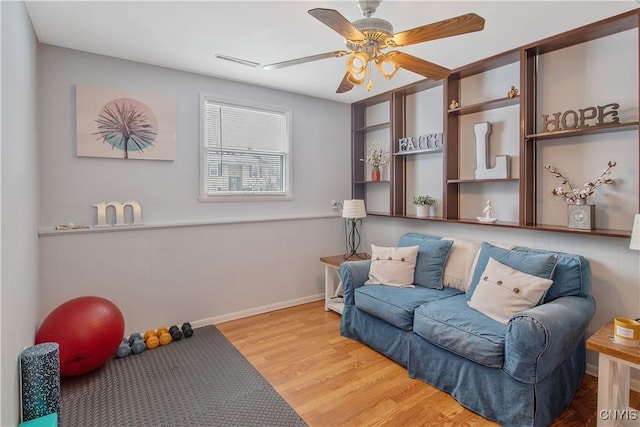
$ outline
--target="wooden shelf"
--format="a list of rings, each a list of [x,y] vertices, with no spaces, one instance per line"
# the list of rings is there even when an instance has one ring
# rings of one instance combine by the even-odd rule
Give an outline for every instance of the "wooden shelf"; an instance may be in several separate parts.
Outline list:
[[[502,227],[517,228],[521,228],[517,222],[503,221],[499,219],[495,222],[491,223],[487,222],[481,222],[474,218],[469,219],[465,218],[462,218],[457,220],[449,220],[449,222],[455,222],[467,224],[472,224],[484,226],[495,226]]]
[[[508,182],[518,182],[520,178],[496,178],[494,179],[455,179],[447,180],[447,184],[472,183],[485,183]]]
[[[435,221],[446,222],[447,220],[446,218],[440,217],[432,217],[434,216],[426,217],[419,217],[416,215],[405,214],[407,215],[396,215],[393,217],[397,217],[409,219],[424,220]]]
[[[573,229],[566,226],[552,225],[537,225],[535,226],[521,226],[520,228],[530,229],[543,231],[547,231],[567,233],[588,235],[597,236],[617,237],[624,238],[630,238],[631,234],[631,230],[600,229],[588,230]]]
[[[401,152],[394,153],[393,155],[396,156],[405,156],[423,154],[440,153],[444,152],[442,147],[437,147],[439,148],[427,149],[420,149]]]
[[[493,109],[501,108],[513,105],[519,104],[520,96],[518,96],[511,98],[506,97],[470,105],[448,110],[447,112],[450,114],[464,115]]]
[[[481,222],[476,219],[468,219],[464,218],[458,219],[448,219],[440,217],[418,217],[414,215],[393,215],[388,213],[376,212],[367,212],[367,216],[374,216],[429,221],[466,224],[493,227],[502,227],[518,229],[523,229],[547,232],[558,232],[570,234],[576,234],[594,236],[621,238],[630,238],[631,230],[598,229],[592,230],[584,230],[568,228],[567,226],[551,225],[527,226],[521,225],[516,222],[506,221],[499,220],[493,223],[485,223]]]
[[[538,92],[545,76],[539,75],[538,62],[541,55],[554,51],[640,27],[640,8],[631,11],[615,16],[462,66],[454,70],[442,83],[442,103],[431,109],[443,115],[443,146],[399,153],[399,140],[405,137],[412,123],[408,118],[413,112],[407,102],[407,96],[436,87],[435,83],[425,80],[352,104],[352,176],[368,178],[360,161],[365,155],[367,133],[382,130],[389,131],[389,140],[392,154],[388,181],[374,182],[388,185],[389,210],[382,198],[387,196],[385,187],[377,187],[373,195],[386,212],[369,212],[370,216],[508,228],[589,236],[599,236],[629,239],[630,230],[604,229],[588,230],[570,229],[565,225],[536,224],[538,204],[536,185],[541,171],[536,163],[539,153],[547,147],[536,142],[566,138],[625,131],[630,133],[621,135],[625,141],[630,138],[640,143],[640,120],[591,126],[578,129],[564,129],[552,132],[537,132],[540,121]],[[514,126],[518,128],[518,142],[511,137],[504,142],[513,148],[517,142],[517,165],[512,165],[518,178],[488,179],[457,179],[463,176],[473,175],[473,171],[461,169],[459,158],[467,146],[461,143],[461,138],[468,138],[468,130],[461,130],[461,125],[468,126],[462,116],[492,110],[509,119],[510,133]],[[442,217],[424,218],[406,214],[409,203],[407,192],[407,172],[408,156],[442,152],[442,174],[436,177],[434,172],[415,169],[421,174],[417,179],[442,179]],[[512,196],[518,210],[515,222],[480,223],[476,218],[459,218],[461,199],[472,190],[478,190],[482,193],[492,193],[492,185]],[[463,80],[510,65],[515,64],[506,71],[499,71],[496,82],[504,82],[505,96],[510,85],[518,87],[521,93],[513,98],[507,96],[448,109],[451,100],[464,101],[468,91]],[[386,123],[366,126],[367,108],[388,102],[388,118],[377,116]],[[352,197],[366,199],[369,181],[360,180],[352,182]],[[469,84],[483,85],[486,76],[481,76],[476,80],[469,80]],[[598,144],[607,144],[608,137],[603,135],[595,139]],[[640,203],[640,195],[637,191],[628,196]],[[584,73],[584,69],[571,69],[567,73]],[[440,156],[419,161],[429,162],[439,160]],[[484,188],[470,187],[478,184],[489,184]],[[553,220],[561,224],[563,218],[557,217]],[[638,48],[629,54],[640,55]],[[638,108],[636,103],[629,105],[629,109]],[[615,221],[614,226],[627,227]],[[632,95],[639,101],[636,90]],[[501,110],[513,106],[518,109]],[[633,164],[639,162],[635,154]],[[635,73],[630,79],[638,79]]]
[[[629,122],[614,124],[607,124],[585,128],[569,129],[557,131],[532,134],[525,135],[525,138],[529,140],[535,139],[540,140],[578,136],[610,132],[638,129],[639,125],[638,120],[633,122]]]
[[[361,181],[357,180],[359,181],[353,181],[354,184],[373,184],[390,183],[390,181],[389,180],[373,181]]]
[[[382,212],[370,211],[367,210],[367,215],[370,216],[390,217],[394,215],[392,215],[386,212]]]
[[[390,128],[390,123],[386,122],[388,123],[382,123],[374,125],[356,129],[353,130],[354,133],[371,132]]]

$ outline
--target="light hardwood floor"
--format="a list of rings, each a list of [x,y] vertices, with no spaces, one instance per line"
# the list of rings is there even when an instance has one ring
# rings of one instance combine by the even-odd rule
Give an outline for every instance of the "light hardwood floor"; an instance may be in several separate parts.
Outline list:
[[[324,311],[324,301],[319,301],[282,310],[222,323],[216,325],[226,336],[311,427],[338,426],[494,426],[498,425],[462,407],[450,396],[419,380],[409,378],[406,369],[358,342],[339,336],[340,315]],[[565,411],[552,426],[595,426],[597,378],[587,375],[571,407]],[[640,393],[632,393],[631,406],[640,409]]]

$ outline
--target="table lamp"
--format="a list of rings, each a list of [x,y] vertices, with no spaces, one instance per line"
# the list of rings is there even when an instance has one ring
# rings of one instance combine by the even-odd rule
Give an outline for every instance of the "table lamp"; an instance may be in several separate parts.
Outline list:
[[[342,217],[346,219],[345,228],[346,226],[346,244],[348,252],[343,257],[347,259],[352,256],[358,256],[357,251],[360,244],[360,234],[357,228],[357,225],[362,223],[361,218],[366,218],[366,210],[364,200],[354,199],[350,200],[345,200],[343,203]]]

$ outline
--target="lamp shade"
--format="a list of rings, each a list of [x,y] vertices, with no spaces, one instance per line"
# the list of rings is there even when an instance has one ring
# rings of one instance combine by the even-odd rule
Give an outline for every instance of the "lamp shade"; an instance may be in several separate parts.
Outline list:
[[[364,200],[353,199],[351,200],[345,200],[343,203],[343,207],[342,218],[366,218],[366,210]]]
[[[640,250],[640,214],[635,214],[630,243],[630,249],[639,250]]]

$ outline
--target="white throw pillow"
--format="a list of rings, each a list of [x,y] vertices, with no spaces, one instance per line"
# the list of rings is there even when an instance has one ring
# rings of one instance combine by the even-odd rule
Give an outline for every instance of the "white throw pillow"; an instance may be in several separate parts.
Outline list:
[[[414,275],[419,246],[399,247],[381,247],[371,244],[372,260],[369,272],[369,279],[364,285],[375,284],[380,284],[399,287],[414,287]]]
[[[489,258],[487,265],[476,288],[469,302],[469,306],[497,321],[506,324],[515,313],[532,308],[540,302],[553,282],[549,279],[544,279],[516,270],[497,261],[493,258]]]
[[[470,277],[473,271],[473,265],[481,246],[480,242],[472,241],[451,237],[443,237],[442,240],[452,240],[453,244],[446,262],[444,272],[444,286],[452,287],[460,290],[466,292],[469,286]]]

